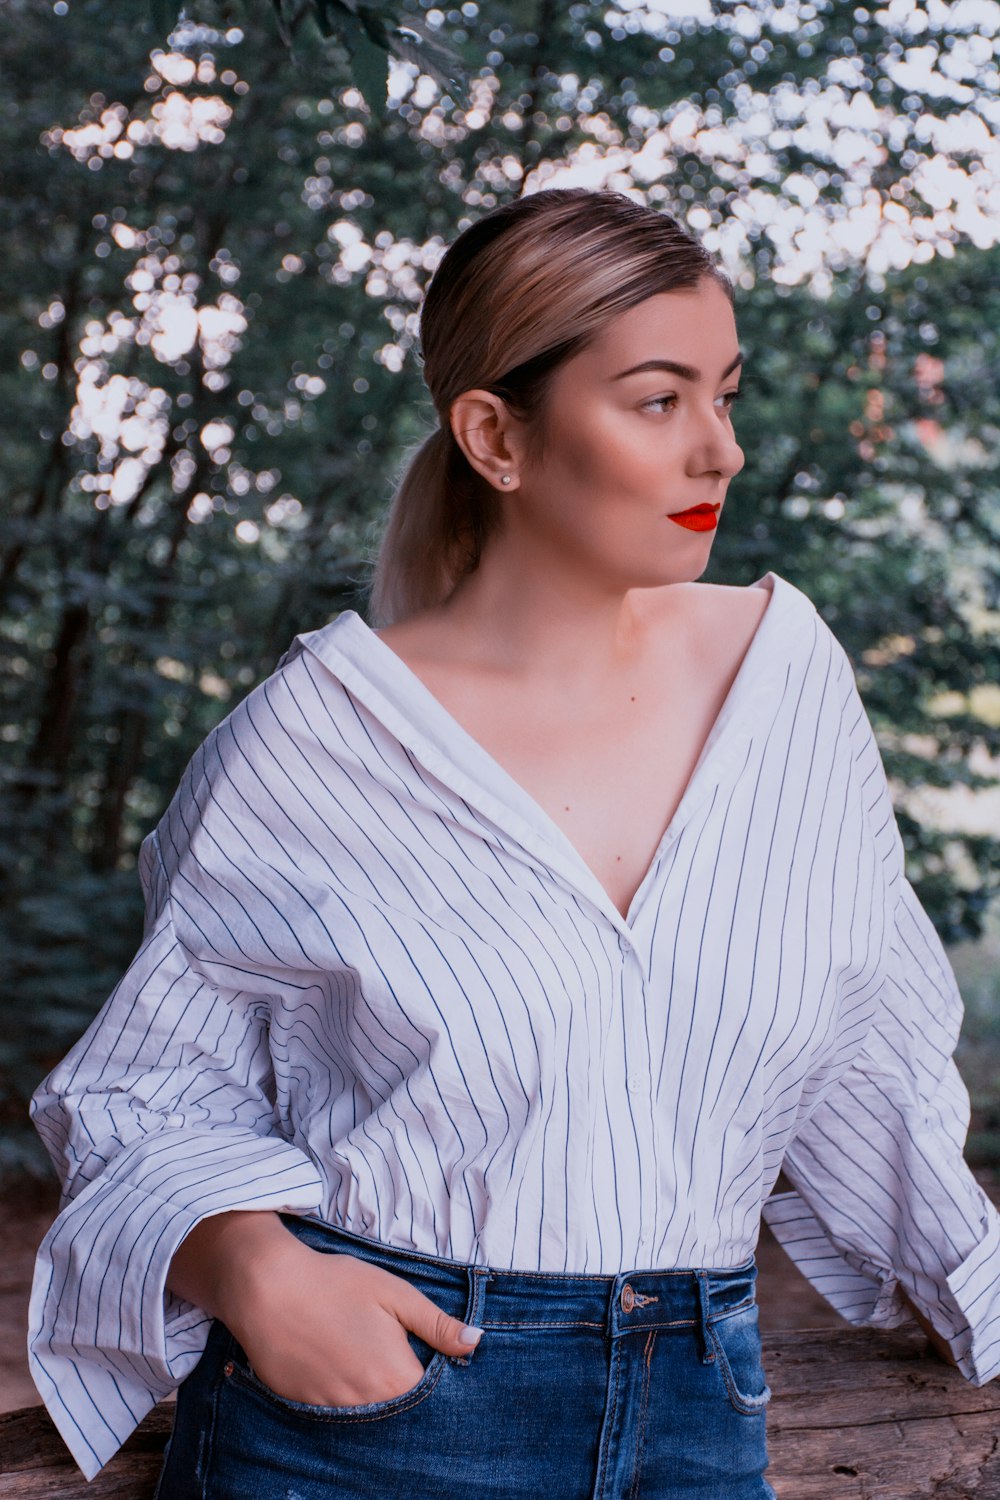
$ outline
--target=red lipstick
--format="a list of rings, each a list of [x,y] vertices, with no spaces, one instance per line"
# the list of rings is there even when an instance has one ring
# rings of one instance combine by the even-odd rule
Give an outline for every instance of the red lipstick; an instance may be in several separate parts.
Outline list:
[[[701,504],[675,513],[669,513],[667,518],[688,529],[699,531],[708,531],[716,528],[719,505]]]

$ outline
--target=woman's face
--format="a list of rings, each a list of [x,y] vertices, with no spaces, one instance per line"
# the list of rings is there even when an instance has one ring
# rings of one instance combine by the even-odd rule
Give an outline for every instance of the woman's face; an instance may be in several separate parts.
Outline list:
[[[609,587],[649,587],[696,578],[706,567],[715,527],[702,521],[694,530],[669,519],[670,514],[703,504],[722,507],[730,479],[743,467],[744,455],[733,434],[731,411],[739,385],[740,358],[732,306],[722,287],[707,277],[694,289],[654,295],[613,320],[588,347],[558,368],[549,387],[545,449],[539,464],[518,464],[519,489],[504,499],[515,527],[527,526],[535,545],[549,543],[564,563],[596,571]]]

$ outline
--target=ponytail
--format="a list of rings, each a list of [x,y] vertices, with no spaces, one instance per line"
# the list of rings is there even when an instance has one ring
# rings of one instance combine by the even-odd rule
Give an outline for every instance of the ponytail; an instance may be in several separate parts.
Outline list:
[[[493,489],[471,468],[449,427],[438,427],[404,455],[402,475],[393,495],[374,565],[369,614],[376,629],[444,600],[461,577],[476,568],[484,543],[500,521],[500,505]]]

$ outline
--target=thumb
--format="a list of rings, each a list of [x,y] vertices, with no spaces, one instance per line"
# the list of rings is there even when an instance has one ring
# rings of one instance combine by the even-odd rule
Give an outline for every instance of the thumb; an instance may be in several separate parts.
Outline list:
[[[403,1326],[433,1348],[452,1356],[469,1356],[478,1343],[483,1330],[449,1315],[415,1287],[407,1284],[396,1305],[395,1312]]]

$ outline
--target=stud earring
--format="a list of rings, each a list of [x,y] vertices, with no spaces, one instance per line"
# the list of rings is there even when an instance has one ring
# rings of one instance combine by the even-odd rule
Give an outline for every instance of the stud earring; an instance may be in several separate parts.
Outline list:
[[[511,483],[512,476],[508,474],[501,476],[501,483],[505,485]]]

